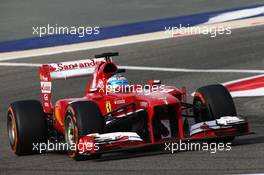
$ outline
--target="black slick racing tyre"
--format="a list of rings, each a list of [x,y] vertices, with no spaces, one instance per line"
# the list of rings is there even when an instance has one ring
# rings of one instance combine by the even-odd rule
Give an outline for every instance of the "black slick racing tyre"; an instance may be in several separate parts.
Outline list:
[[[214,84],[216,85],[210,85],[202,87],[196,90],[193,101],[194,111],[194,115],[196,116],[195,121],[196,123],[215,120],[218,119],[223,116],[237,116],[237,114],[235,106],[232,97],[227,89],[223,86],[219,84]],[[231,142],[235,138],[232,136],[228,137],[226,137],[221,139],[217,139],[214,141],[221,142]]]
[[[79,143],[79,139],[84,136],[91,133],[102,133],[104,132],[105,124],[104,119],[99,108],[96,103],[95,103],[91,101],[81,101],[79,102],[75,102],[69,105],[65,116],[64,125],[64,134],[67,145],[71,146],[75,145],[76,149],[69,149],[68,152],[69,157],[70,157],[76,160],[84,160],[88,158],[92,159],[99,158],[101,154],[91,154],[90,156],[82,155],[79,152],[77,148]]]
[[[213,120],[218,119],[223,116],[236,116],[237,114],[235,106],[232,98],[230,94],[227,89],[223,86],[218,84],[214,85],[210,85],[202,87],[196,90],[193,100],[194,110],[194,115],[197,116],[196,119],[196,123],[205,121],[209,121]]]
[[[11,104],[10,105],[7,112],[7,124],[8,136],[11,147],[13,151],[16,155],[25,155],[30,154],[39,153],[39,148],[40,144],[45,144],[47,141],[47,133],[48,135],[47,127],[47,123],[46,116],[43,110],[42,106],[40,102],[35,100],[27,100],[23,101],[18,101]]]

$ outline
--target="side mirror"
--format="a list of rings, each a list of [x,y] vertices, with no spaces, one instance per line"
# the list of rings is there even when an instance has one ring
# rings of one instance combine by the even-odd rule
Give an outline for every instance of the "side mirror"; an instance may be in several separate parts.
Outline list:
[[[99,88],[93,88],[89,90],[90,93],[99,92]]]
[[[160,85],[161,84],[161,80],[149,80],[148,83],[151,87],[154,85]]]

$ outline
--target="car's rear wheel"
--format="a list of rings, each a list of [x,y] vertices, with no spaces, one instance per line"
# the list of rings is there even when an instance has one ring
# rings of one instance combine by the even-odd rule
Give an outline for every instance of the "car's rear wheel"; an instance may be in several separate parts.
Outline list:
[[[227,89],[223,86],[219,84],[215,84],[217,85],[210,85],[202,87],[196,90],[193,101],[194,109],[194,115],[196,116],[195,121],[197,123],[201,122],[214,120],[218,119],[223,116],[236,116],[237,114],[235,106],[232,98],[230,94]],[[224,139],[226,141],[231,141],[235,138],[233,137],[229,137]]]
[[[104,119],[99,108],[96,103],[89,101],[83,101],[79,102],[76,102],[69,105],[65,116],[64,125],[64,134],[67,145],[71,148],[76,148],[74,149],[69,149],[68,152],[69,157],[70,157],[76,160],[83,160],[88,158],[92,159],[99,158],[101,154],[92,154],[89,156],[84,155],[80,154],[78,149],[79,139],[84,136],[88,134],[95,133],[103,133],[104,131],[105,126]]]
[[[47,140],[47,133],[48,135],[46,117],[40,102],[35,100],[27,100],[23,101],[18,101],[11,104],[8,109],[7,116],[7,126],[8,136],[11,147],[13,151],[16,155],[23,155],[37,153],[41,150],[39,150],[41,144],[45,144]]]

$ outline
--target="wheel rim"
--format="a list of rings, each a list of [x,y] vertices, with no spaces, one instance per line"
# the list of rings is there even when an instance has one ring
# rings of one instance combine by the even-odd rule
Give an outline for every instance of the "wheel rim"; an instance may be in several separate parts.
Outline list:
[[[196,99],[198,100],[195,100],[193,106],[194,104],[195,109],[194,109],[196,117],[195,120],[196,123],[204,121],[202,119],[202,115],[201,111],[200,107],[201,109],[202,101],[200,99]]]
[[[75,144],[75,134],[74,123],[72,119],[72,117],[68,116],[67,126],[66,137],[68,144],[71,146]]]
[[[200,115],[200,111],[199,111],[201,104],[202,106],[202,102],[199,100],[195,100],[194,104],[193,104],[197,112],[199,112],[199,113]]]
[[[14,121],[11,113],[9,113],[8,116],[7,122],[8,134],[9,140],[11,145],[13,146],[15,142],[15,140],[16,134]]]

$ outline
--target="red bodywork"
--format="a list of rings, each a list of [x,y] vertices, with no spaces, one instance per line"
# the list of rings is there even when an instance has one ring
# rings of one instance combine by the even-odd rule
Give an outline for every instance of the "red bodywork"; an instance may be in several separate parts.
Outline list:
[[[144,143],[140,142],[126,143],[119,142],[101,146],[105,149],[114,148],[151,144],[162,143],[175,140],[173,141],[196,139],[213,138],[234,135],[239,135],[242,133],[248,133],[247,124],[243,131],[239,131],[235,128],[229,128],[216,131],[214,130],[206,130],[206,132],[198,133],[186,138],[183,130],[182,113],[188,113],[188,109],[182,108],[182,102],[186,102],[186,98],[185,89],[179,90],[178,88],[171,86],[161,86],[159,81],[150,80],[148,83],[150,89],[148,94],[136,91],[133,92],[107,93],[107,88],[106,83],[108,78],[120,71],[114,63],[109,59],[105,61],[103,57],[99,59],[94,59],[71,62],[55,64],[43,65],[40,69],[40,74],[42,98],[44,112],[50,116],[52,116],[54,123],[54,128],[58,133],[63,134],[64,130],[64,119],[67,108],[69,104],[78,101],[94,101],[99,107],[103,116],[105,116],[110,112],[126,104],[135,103],[136,109],[134,110],[142,110],[147,111],[148,121],[148,128],[150,139]],[[60,99],[53,105],[51,101],[51,86],[52,79],[73,77],[87,75],[92,75],[91,80],[87,86],[85,95],[80,98]],[[159,138],[155,138],[154,133],[155,128],[153,121],[159,108],[161,108],[164,113],[159,116],[160,120],[164,120],[171,117],[175,119],[174,125],[178,125],[170,128],[176,130],[174,136],[168,139]],[[163,106],[169,106],[170,110],[173,109],[174,113],[170,113],[162,108]],[[91,140],[91,138],[87,136],[80,139],[80,142],[85,142],[85,140]],[[154,92],[151,88],[158,85],[158,87]],[[87,68],[88,72],[84,72]],[[136,87],[140,85],[133,85]],[[132,111],[126,111],[127,113]]]

